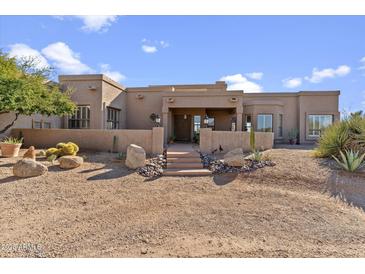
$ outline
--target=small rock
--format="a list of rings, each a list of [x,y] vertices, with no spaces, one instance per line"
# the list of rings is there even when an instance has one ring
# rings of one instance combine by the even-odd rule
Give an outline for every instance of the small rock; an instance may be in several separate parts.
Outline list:
[[[72,169],[81,166],[83,163],[83,158],[79,156],[73,156],[67,155],[69,156],[61,156],[63,157],[59,158],[60,168],[65,169]]]
[[[141,254],[147,254],[148,253],[148,249],[144,247],[141,249]]]
[[[35,161],[35,160],[27,158],[24,158],[16,163],[13,167],[13,174],[18,177],[33,177],[42,175],[48,171],[47,167],[41,163]]]
[[[35,160],[36,158],[36,154],[34,146],[30,146],[26,152],[24,153],[23,158],[29,158]]]

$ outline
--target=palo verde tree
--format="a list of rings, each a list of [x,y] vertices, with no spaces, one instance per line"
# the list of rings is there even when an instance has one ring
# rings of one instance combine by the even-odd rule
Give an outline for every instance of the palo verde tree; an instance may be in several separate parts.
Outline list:
[[[71,90],[61,91],[58,84],[53,83],[48,79],[53,69],[47,68],[39,68],[37,60],[33,58],[28,58],[18,59],[9,57],[7,54],[0,51],[0,121],[2,115],[8,113],[14,113],[14,118],[4,128],[0,128],[0,134],[5,133],[9,128],[13,126],[19,115],[31,115],[36,113],[44,115],[64,115],[71,114],[75,111],[76,106],[70,99]]]

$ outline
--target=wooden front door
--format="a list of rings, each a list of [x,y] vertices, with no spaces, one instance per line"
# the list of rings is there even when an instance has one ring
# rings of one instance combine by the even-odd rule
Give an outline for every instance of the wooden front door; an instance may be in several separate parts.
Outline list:
[[[184,115],[174,115],[174,132],[176,140],[177,141],[181,141],[190,142],[191,140],[191,115],[186,115],[186,119],[184,119]]]

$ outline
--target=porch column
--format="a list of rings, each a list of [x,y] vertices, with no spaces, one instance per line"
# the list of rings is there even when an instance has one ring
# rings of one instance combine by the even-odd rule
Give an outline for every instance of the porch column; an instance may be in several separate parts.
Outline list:
[[[162,115],[162,123],[164,130],[164,143],[167,144],[168,132],[168,112],[163,112]]]
[[[243,116],[243,107],[241,106],[237,106],[236,109],[236,130],[238,131],[242,131],[242,126],[243,122],[242,118]]]

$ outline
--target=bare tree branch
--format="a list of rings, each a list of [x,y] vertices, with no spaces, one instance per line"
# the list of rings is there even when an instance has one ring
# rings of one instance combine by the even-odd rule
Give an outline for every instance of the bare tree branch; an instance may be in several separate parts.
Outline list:
[[[1,134],[5,133],[8,129],[12,127],[17,119],[18,119],[19,113],[15,113],[15,118],[11,123],[6,126],[1,130],[0,129],[0,134]]]

